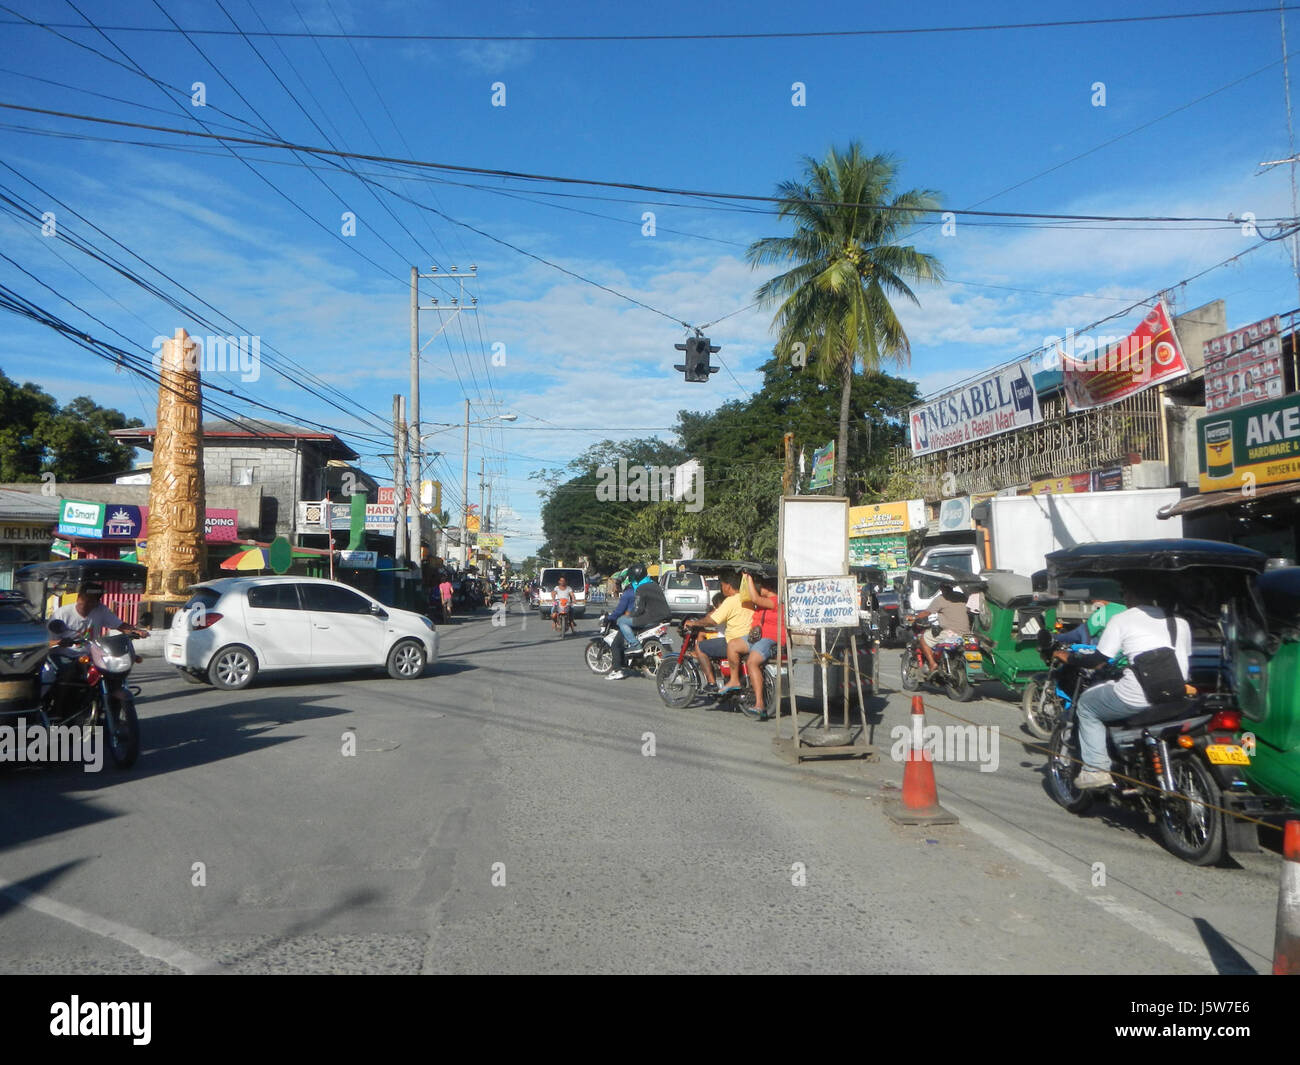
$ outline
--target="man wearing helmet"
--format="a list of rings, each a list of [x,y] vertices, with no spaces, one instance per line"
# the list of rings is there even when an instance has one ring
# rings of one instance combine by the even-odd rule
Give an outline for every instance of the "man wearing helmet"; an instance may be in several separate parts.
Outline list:
[[[671,612],[661,587],[648,573],[645,565],[638,563],[629,567],[627,574],[628,582],[634,590],[633,609],[617,619],[618,627],[626,645],[626,654],[636,654],[642,649],[635,633],[671,620]],[[627,675],[620,667],[610,673],[609,679],[622,679]],[[616,656],[616,667],[620,656]]]

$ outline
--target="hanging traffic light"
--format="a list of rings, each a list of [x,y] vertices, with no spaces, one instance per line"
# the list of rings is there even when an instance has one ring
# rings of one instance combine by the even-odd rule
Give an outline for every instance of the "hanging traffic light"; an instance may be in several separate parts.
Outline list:
[[[686,342],[674,345],[677,349],[685,352],[685,364],[676,364],[675,369],[683,371],[687,382],[708,382],[711,374],[718,372],[719,368],[711,365],[710,355],[719,351],[719,346],[710,344],[709,338],[701,336],[688,337]]]

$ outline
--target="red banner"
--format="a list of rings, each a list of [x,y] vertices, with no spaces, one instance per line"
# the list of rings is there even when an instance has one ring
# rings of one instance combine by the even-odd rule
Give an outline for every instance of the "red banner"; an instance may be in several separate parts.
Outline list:
[[[1126,338],[1100,351],[1090,351],[1093,346],[1086,337],[1070,338],[1071,351],[1062,349],[1061,354],[1065,394],[1070,412],[1112,404],[1151,387],[1185,376],[1188,370],[1165,304],[1162,299]]]

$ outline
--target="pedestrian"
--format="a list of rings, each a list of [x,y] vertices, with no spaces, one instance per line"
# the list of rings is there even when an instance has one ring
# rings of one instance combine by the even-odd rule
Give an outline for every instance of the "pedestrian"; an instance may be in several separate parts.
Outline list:
[[[453,587],[447,574],[444,573],[442,581],[439,586],[439,591],[442,602],[444,620],[448,622],[452,619],[452,609]]]

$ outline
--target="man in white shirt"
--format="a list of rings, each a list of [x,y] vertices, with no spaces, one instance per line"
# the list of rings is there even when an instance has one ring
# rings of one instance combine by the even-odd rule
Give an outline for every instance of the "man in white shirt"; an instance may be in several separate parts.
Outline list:
[[[88,634],[93,637],[109,629],[115,629],[139,638],[148,637],[148,631],[125,623],[111,610],[102,604],[103,586],[96,582],[85,582],[79,587],[76,602],[54,609],[49,622],[61,621],[66,628],[63,632],[51,634],[64,638]]]
[[[1087,689],[1078,699],[1076,716],[1083,766],[1075,781],[1076,788],[1084,789],[1107,787],[1113,783],[1106,743],[1106,724],[1133,716],[1151,706],[1133,670],[1127,667],[1118,681],[1109,681]],[[1188,678],[1191,649],[1191,631],[1188,622],[1180,618],[1174,618],[1175,638],[1171,644],[1166,610],[1152,604],[1158,589],[1148,583],[1131,582],[1126,589],[1125,602],[1130,608],[1112,618],[1106,626],[1097,645],[1097,651],[1111,660],[1122,653],[1128,663],[1146,651],[1172,647],[1184,680]]]

